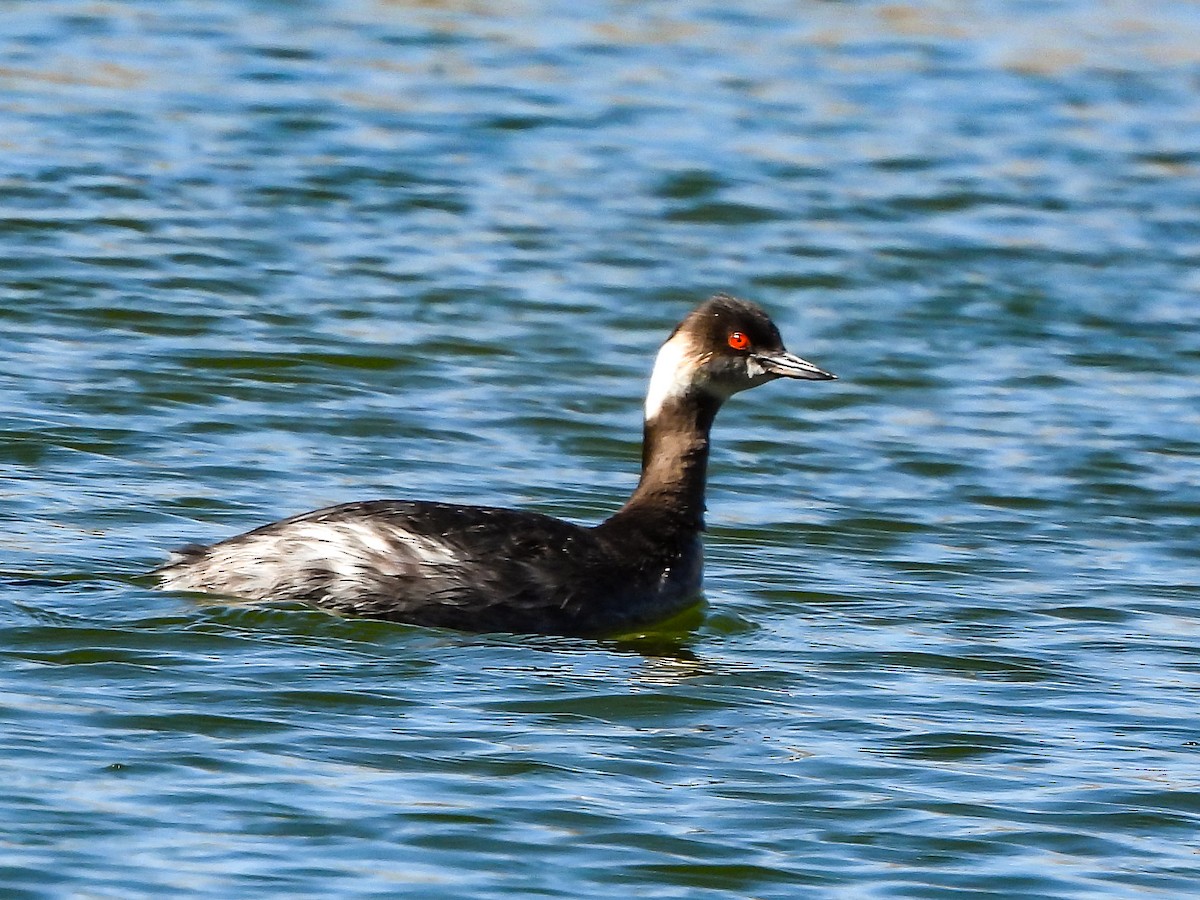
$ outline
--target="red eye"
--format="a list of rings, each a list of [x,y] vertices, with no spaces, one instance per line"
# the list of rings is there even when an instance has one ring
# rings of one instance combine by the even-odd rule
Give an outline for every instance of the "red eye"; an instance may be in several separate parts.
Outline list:
[[[728,345],[735,350],[746,350],[750,345],[750,340],[743,332],[731,332],[728,338]]]

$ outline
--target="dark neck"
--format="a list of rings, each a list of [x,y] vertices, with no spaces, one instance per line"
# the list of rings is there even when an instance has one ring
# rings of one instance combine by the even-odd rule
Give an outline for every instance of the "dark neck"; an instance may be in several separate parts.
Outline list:
[[[719,400],[703,393],[688,394],[683,397],[670,399],[652,420],[645,421],[641,478],[635,491],[621,511],[654,509],[690,527],[702,530],[705,504],[705,490],[711,426],[720,405]]]

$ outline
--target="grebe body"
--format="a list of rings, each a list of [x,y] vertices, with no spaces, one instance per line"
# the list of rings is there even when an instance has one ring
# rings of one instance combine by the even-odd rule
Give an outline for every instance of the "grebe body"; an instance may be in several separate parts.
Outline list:
[[[478,632],[511,632],[591,636],[627,632],[674,616],[697,602],[702,580],[704,498],[711,425],[722,403],[735,393],[779,378],[826,380],[835,376],[786,351],[774,324],[760,306],[719,294],[697,307],[680,323],[658,353],[646,399],[641,480],[627,503],[606,521],[590,528],[533,512],[422,501],[380,500],[343,504],[298,515],[207,546],[182,547],[156,574],[161,587],[252,600],[299,601],[337,613]]]

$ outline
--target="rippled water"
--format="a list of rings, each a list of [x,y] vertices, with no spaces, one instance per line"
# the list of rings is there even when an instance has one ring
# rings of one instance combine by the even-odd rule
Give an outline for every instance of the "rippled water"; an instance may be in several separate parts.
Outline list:
[[[51,2],[0,5],[0,720],[0,892],[13,897],[303,896],[996,897],[1188,896],[1200,892],[1200,561],[1200,49],[1200,18],[1193,3],[599,4]],[[464,634],[332,618],[306,609],[212,607],[149,590],[139,577],[176,544],[216,539],[289,513],[343,500],[390,496],[515,505],[593,522],[621,503],[637,476],[640,399],[654,349],[686,309],[716,289],[754,297],[774,311],[791,348],[842,376],[831,385],[775,384],[732,401],[718,421],[710,487],[706,620],[629,644]]]

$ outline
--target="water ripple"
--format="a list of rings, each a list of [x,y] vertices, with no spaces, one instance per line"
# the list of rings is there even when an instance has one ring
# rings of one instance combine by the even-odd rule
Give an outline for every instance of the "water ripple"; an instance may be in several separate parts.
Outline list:
[[[169,10],[52,0],[6,11],[0,167],[0,549],[0,758],[1,892],[15,896],[285,895],[564,896],[625,892],[657,897],[1193,896],[1197,891],[1196,698],[1200,425],[1195,385],[1200,349],[1196,15],[1188,4],[940,7],[934,4],[708,5],[491,9],[349,0],[305,5],[178,2]],[[343,619],[291,606],[208,605],[148,590],[143,576],[172,545],[218,537],[305,509],[364,496],[411,496],[523,507],[593,522],[623,502],[638,468],[639,401],[654,348],[686,308],[714,289],[750,294],[772,309],[791,347],[842,376],[828,387],[774,385],[733,400],[717,426],[711,469],[706,606],[662,631],[606,642],[449,632]]]

